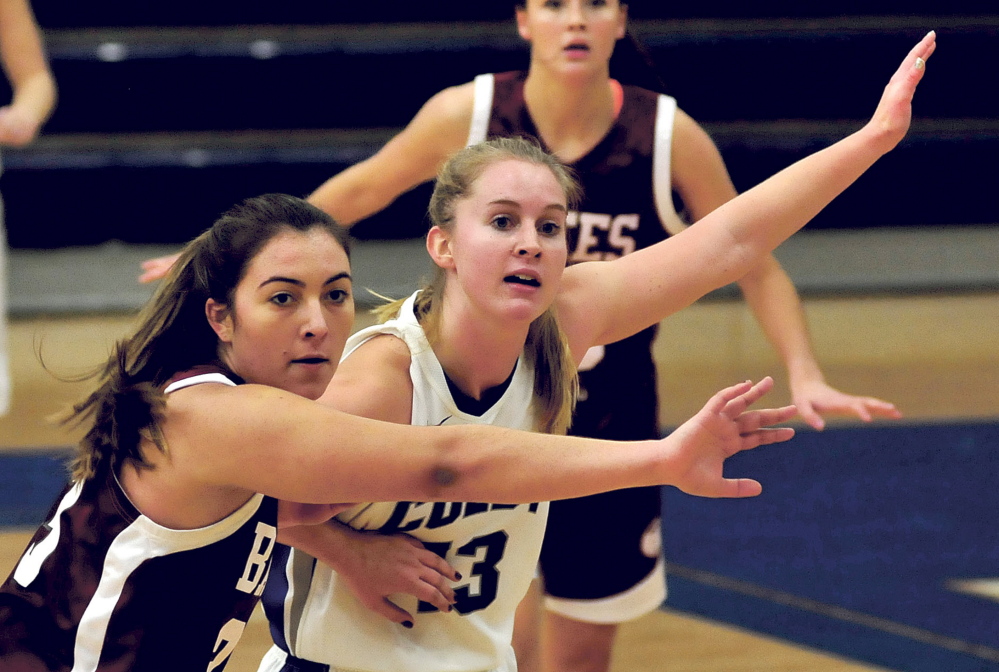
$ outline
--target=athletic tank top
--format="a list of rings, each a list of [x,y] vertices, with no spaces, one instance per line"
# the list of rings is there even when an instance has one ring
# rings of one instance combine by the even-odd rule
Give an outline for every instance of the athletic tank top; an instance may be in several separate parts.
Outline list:
[[[414,615],[414,627],[408,630],[361,606],[334,571],[294,548],[283,572],[274,571],[264,599],[275,643],[299,658],[331,665],[332,669],[370,672],[433,671],[477,672],[516,669],[511,643],[514,612],[534,576],[548,512],[548,503],[512,505],[477,502],[392,502],[358,504],[336,518],[356,529],[409,534],[446,559],[463,577],[455,586],[457,602],[449,614],[409,596],[395,595],[391,600]],[[392,333],[406,342],[411,354],[410,374],[413,382],[412,425],[490,424],[532,431],[536,425],[533,400],[533,370],[522,355],[507,388],[497,402],[479,417],[462,412],[454,402],[441,366],[412,310],[415,294],[404,303],[397,318],[358,332],[347,341],[344,358],[372,337]]]
[[[114,474],[107,470],[90,480],[68,484],[0,591],[0,671],[31,669],[40,662],[59,672],[113,671],[148,672],[167,670],[223,670],[264,588],[277,532],[277,500],[257,494],[228,517],[201,529],[177,530],[162,527],[139,512],[130,502]],[[168,393],[189,385],[209,383],[235,384],[225,372],[208,367],[179,377],[164,390]]]

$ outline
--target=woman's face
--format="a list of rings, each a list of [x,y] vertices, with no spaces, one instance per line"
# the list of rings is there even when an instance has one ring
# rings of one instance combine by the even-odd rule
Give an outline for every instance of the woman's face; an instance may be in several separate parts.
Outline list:
[[[319,226],[306,232],[285,229],[272,238],[249,263],[244,276],[236,288],[231,309],[209,299],[206,309],[209,320],[219,337],[223,361],[247,382],[274,386],[314,400],[321,395],[332,377],[353,324],[354,308],[349,262],[346,253],[337,241]]]
[[[519,159],[505,159],[489,165],[474,183],[468,195],[454,204],[454,221],[449,234],[434,226],[428,238],[428,248],[436,263],[445,269],[448,277],[447,294],[449,301],[465,300],[483,314],[503,320],[531,321],[541,315],[555,300],[567,257],[565,226],[567,211],[564,191],[549,168]]]
[[[517,10],[516,15],[520,35],[531,43],[532,64],[540,63],[557,70],[567,71],[586,70],[595,68],[606,69],[617,40],[625,35],[627,9],[615,0],[527,0],[525,8]]]

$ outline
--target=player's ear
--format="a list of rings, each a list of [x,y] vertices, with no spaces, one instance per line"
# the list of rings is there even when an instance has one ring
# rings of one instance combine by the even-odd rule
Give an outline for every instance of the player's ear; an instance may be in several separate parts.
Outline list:
[[[526,0],[525,0],[524,4],[518,4],[515,9],[515,16],[519,35],[526,41],[531,41],[531,34],[527,19]]]
[[[206,301],[205,312],[209,324],[222,343],[230,343],[232,339],[233,323],[231,312],[227,306],[210,298]]]
[[[444,269],[450,269],[454,267],[454,261],[451,249],[451,242],[447,233],[438,226],[433,226],[427,234],[426,242],[426,246],[428,253],[436,265]]]

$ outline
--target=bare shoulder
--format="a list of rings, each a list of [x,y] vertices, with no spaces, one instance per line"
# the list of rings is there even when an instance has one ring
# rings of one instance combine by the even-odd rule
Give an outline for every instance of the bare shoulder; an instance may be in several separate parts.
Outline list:
[[[673,135],[673,151],[695,151],[706,144],[713,146],[714,144],[707,132],[699,123],[681,109],[677,108],[674,120]]]
[[[433,114],[442,120],[452,124],[467,126],[470,122],[474,103],[474,82],[467,83],[446,88],[440,91],[429,99],[424,105],[424,109]]]
[[[409,424],[411,417],[412,393],[412,381],[409,371],[411,360],[409,348],[403,340],[391,334],[383,334],[367,340],[341,362],[334,377],[320,401],[342,411],[356,415],[393,422]]]
[[[366,178],[380,182],[391,179],[394,183],[394,190],[400,193],[422,182],[433,178],[441,164],[452,154],[462,148],[467,141],[471,122],[474,93],[472,85],[461,85],[442,90],[427,100],[418,112],[402,131],[391,139],[374,157],[362,163],[370,169]]]
[[[220,382],[204,382],[179,389],[166,395],[166,419],[175,424],[180,421],[194,419],[201,414],[213,415],[218,412],[217,407],[228,405],[236,395],[238,387]]]

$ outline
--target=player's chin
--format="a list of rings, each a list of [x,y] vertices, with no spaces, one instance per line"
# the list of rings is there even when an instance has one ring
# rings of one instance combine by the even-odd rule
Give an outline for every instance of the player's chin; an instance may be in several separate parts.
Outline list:
[[[285,388],[294,393],[309,399],[317,399],[324,393],[332,378],[335,368],[331,365],[319,369],[311,368],[305,371],[299,370],[293,371],[292,380],[289,385]]]

